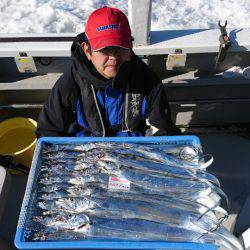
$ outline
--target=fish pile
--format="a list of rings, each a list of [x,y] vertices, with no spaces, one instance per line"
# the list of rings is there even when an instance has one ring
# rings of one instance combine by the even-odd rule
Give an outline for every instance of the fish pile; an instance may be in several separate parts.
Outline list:
[[[37,182],[35,207],[36,212],[31,219],[38,229],[32,236],[32,240],[75,240],[91,238],[111,239],[173,241],[205,243],[211,243],[230,249],[242,249],[241,245],[237,239],[221,225],[228,215],[227,211],[221,207],[221,199],[227,200],[226,194],[221,190],[219,180],[213,175],[206,171],[207,165],[200,147],[192,145],[121,143],[116,142],[94,142],[82,144],[60,144],[44,143],[41,152],[41,165]]]

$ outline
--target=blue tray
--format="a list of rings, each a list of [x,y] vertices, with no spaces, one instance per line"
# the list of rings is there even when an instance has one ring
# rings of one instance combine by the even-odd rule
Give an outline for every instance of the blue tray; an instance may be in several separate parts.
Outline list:
[[[102,141],[111,142],[128,142],[152,144],[183,144],[200,146],[200,141],[198,137],[194,136],[162,136],[160,137],[118,137],[78,137],[80,138],[72,137],[73,138],[65,137],[44,137],[39,139],[37,143],[27,184],[17,227],[15,238],[15,246],[19,249],[168,249],[175,250],[179,249],[192,250],[196,249],[207,250],[214,250],[218,248],[215,245],[209,244],[190,243],[184,242],[149,241],[125,241],[103,240],[90,240],[64,241],[44,241],[40,242],[34,241],[27,241],[24,236],[28,233],[25,230],[25,226],[30,216],[31,211],[30,210],[31,205],[35,198],[33,190],[36,186],[37,177],[40,171],[41,161],[40,153],[41,153],[42,144],[46,142],[59,144],[67,143],[74,144],[90,142],[98,142]]]

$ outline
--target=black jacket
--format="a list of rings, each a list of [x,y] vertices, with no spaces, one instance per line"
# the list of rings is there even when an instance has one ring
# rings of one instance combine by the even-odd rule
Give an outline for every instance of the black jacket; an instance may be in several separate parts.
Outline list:
[[[79,34],[76,38],[71,47],[72,61],[68,71],[63,74],[56,83],[44,105],[39,117],[36,133],[38,137],[43,136],[75,136],[79,135],[110,136],[114,135],[113,130],[107,122],[105,117],[105,113],[96,98],[96,92],[104,93],[106,85],[111,85],[113,89],[117,89],[123,92],[129,96],[133,95],[138,97],[138,102],[140,106],[144,97],[147,103],[147,108],[146,112],[149,123],[158,129],[157,135],[166,135],[179,134],[179,130],[174,126],[171,120],[169,106],[166,94],[163,86],[160,80],[148,67],[141,59],[132,52],[131,61],[123,63],[119,68],[116,77],[111,80],[107,80],[94,69],[93,65],[86,57],[81,47],[83,39],[83,34]],[[141,135],[145,134],[145,117],[132,117],[131,112],[128,112],[127,121],[122,123],[118,130],[129,130],[141,132]],[[79,109],[84,121],[84,125],[79,122]],[[132,107],[128,105],[130,111]],[[124,124],[128,124],[125,129]],[[84,130],[84,133],[79,133]]]

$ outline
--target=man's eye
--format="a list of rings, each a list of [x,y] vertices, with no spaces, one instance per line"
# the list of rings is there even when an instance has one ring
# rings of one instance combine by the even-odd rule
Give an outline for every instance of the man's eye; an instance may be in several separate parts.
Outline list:
[[[100,53],[104,53],[104,54],[108,52],[108,50],[109,49],[105,48],[98,51]]]

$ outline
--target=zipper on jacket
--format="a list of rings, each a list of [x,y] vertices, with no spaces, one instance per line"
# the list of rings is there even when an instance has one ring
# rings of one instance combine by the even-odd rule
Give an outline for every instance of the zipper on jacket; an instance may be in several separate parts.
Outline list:
[[[103,131],[103,135],[101,136],[105,137],[106,133],[103,119],[101,113],[98,103],[96,96],[96,94],[93,86],[91,83],[91,87],[93,94],[95,103],[97,108],[101,123]]]
[[[128,100],[129,102],[128,98],[129,100],[128,85],[126,89],[127,90],[125,95],[125,99],[124,112],[124,121],[126,128],[125,130],[122,130],[122,132],[126,132],[130,131],[129,127],[128,126]]]

